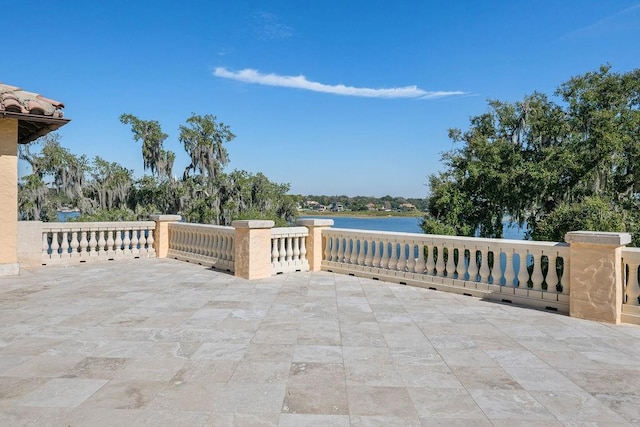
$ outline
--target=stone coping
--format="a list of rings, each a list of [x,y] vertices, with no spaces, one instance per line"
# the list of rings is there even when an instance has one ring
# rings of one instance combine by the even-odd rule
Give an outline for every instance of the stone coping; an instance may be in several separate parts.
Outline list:
[[[617,246],[623,246],[631,242],[631,237],[630,233],[612,232],[577,231],[567,232],[564,239],[567,243],[612,245]]]
[[[275,227],[275,222],[270,220],[237,220],[232,222],[232,227],[237,228],[262,229]]]
[[[298,219],[296,222],[297,225],[306,226],[316,226],[314,227],[323,226],[330,227],[334,225],[334,221],[331,219]]]

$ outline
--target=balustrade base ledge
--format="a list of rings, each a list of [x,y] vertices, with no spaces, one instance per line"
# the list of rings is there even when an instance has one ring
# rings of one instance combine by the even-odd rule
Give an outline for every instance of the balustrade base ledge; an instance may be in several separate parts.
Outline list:
[[[344,268],[344,264],[324,260],[322,264],[322,270],[340,274],[350,275],[389,282],[470,296],[495,302],[513,304],[531,308],[552,311],[567,315],[569,311],[569,305],[568,296],[551,292],[546,292],[495,285],[437,276],[423,275],[414,273],[393,271],[371,267],[365,267],[361,269],[356,269],[351,266]]]
[[[3,263],[5,264],[0,264],[0,277],[15,276],[19,275],[20,273],[19,263]]]
[[[640,325],[640,306],[634,306],[626,304],[622,304],[622,311],[621,318],[622,322],[631,324]]]
[[[231,261],[222,260],[215,258],[195,255],[197,254],[181,252],[174,250],[170,250],[167,256],[169,258],[196,264],[212,268],[218,271],[233,273],[234,271],[234,263]]]

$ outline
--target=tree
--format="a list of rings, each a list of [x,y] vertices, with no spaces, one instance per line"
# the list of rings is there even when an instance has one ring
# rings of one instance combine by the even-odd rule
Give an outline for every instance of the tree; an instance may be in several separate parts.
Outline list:
[[[156,174],[160,177],[170,178],[175,154],[169,151],[163,151],[163,143],[168,136],[161,129],[160,123],[154,120],[146,121],[139,118],[131,114],[122,114],[119,118],[122,124],[130,125],[136,142],[142,141],[142,148],[143,164],[144,170],[150,169],[152,174]]]
[[[228,153],[224,144],[233,140],[235,136],[227,125],[216,122],[216,117],[210,114],[202,116],[193,113],[187,120],[187,125],[180,126],[180,135],[179,140],[183,143],[185,151],[190,155],[191,162],[186,168],[184,174],[185,178],[189,176],[190,171],[194,171],[198,170],[201,174],[214,178],[220,174],[223,167],[229,163]]]
[[[463,145],[443,155],[446,170],[429,178],[431,194],[428,199],[428,217],[422,226],[425,231],[441,230],[467,235],[479,234],[488,237],[501,237],[504,216],[522,225],[526,223],[529,237],[557,239],[575,228],[603,227],[602,231],[618,231],[622,229],[635,233],[634,241],[638,242],[637,224],[640,195],[640,180],[637,169],[640,153],[640,69],[623,74],[613,73],[608,65],[597,71],[574,77],[560,86],[555,95],[561,99],[559,103],[552,102],[545,94],[535,93],[516,103],[489,101],[489,111],[473,118],[467,131],[452,129],[449,134],[452,140]],[[596,208],[608,213],[596,221],[592,214]],[[573,214],[582,221],[567,221],[567,215]]]

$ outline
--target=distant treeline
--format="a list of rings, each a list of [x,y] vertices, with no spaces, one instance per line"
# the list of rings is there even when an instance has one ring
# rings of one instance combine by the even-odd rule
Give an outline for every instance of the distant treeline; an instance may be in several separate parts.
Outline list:
[[[395,197],[388,195],[382,197],[360,196],[349,197],[345,195],[328,196],[326,195],[295,195],[294,197],[302,208],[313,209],[318,205],[325,206],[329,208],[341,205],[344,210],[357,211],[380,210],[390,210],[405,211],[410,210],[425,211],[427,208],[427,198],[413,198]]]

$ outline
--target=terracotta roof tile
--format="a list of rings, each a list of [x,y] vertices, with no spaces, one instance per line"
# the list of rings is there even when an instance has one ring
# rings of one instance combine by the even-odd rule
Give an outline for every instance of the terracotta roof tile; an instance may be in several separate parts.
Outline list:
[[[47,116],[55,118],[63,118],[62,109],[65,105],[60,102],[46,98],[36,93],[25,91],[17,87],[0,83],[0,112],[4,111],[9,112]]]

